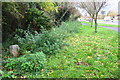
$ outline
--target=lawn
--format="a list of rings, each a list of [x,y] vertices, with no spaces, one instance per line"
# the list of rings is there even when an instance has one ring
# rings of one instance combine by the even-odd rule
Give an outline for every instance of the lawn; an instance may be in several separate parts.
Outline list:
[[[116,25],[108,24],[98,23],[98,26],[103,26],[114,27],[120,27],[120,25]],[[90,23],[85,21],[81,21],[85,23],[86,23],[90,25]]]
[[[43,71],[41,75],[39,74],[33,75],[29,75],[30,78],[51,78],[118,78],[118,71],[119,73],[118,64],[119,66],[118,60],[118,56],[117,58],[118,52],[118,33],[112,30],[107,29],[100,27],[98,29],[98,33],[94,33],[94,28],[87,25],[88,26],[83,25],[79,25],[81,29],[80,29],[79,33],[77,33],[72,36],[71,36],[64,40],[65,42],[69,44],[68,46],[64,46],[55,56],[52,55],[47,61],[46,67]],[[74,26],[78,26],[76,23]]]
[[[98,25],[100,26],[104,26],[113,27],[120,27],[119,25],[118,25],[106,24],[99,23]]]

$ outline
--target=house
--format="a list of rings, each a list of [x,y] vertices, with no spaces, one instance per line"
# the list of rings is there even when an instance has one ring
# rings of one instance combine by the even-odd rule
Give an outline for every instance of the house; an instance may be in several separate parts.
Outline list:
[[[119,21],[120,19],[120,14],[119,14],[116,16]]]

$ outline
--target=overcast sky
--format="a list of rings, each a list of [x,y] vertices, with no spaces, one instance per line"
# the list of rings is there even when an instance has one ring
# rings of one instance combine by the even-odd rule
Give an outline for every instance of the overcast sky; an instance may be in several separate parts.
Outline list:
[[[118,11],[118,3],[120,0],[115,0],[111,1],[111,0],[107,2],[107,6],[102,10],[111,11],[119,12]]]
[[[120,0],[115,0],[111,1],[113,0],[107,0],[109,1],[105,4],[108,5],[100,10],[103,11],[103,9],[106,13],[110,11],[114,11],[118,13],[118,3]],[[83,16],[86,12],[86,11],[82,9],[79,8],[79,9]],[[119,9],[120,9],[120,8],[119,7]]]

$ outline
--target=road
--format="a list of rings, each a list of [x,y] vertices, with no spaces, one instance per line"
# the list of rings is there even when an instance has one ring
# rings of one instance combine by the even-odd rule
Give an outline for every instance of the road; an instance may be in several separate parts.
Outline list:
[[[120,32],[120,28],[116,27],[112,27],[104,26],[97,26],[100,27],[106,28],[114,30],[118,32]]]
[[[120,25],[120,21],[115,20],[111,21],[98,20],[98,23],[108,24],[115,25]]]
[[[120,25],[120,21],[116,21],[118,20],[114,21],[116,20],[110,21],[98,20],[98,23],[108,24],[115,25]],[[106,28],[114,30],[118,32],[120,32],[120,28],[118,27],[112,27],[108,26],[110,27],[106,26],[98,26],[101,27]]]

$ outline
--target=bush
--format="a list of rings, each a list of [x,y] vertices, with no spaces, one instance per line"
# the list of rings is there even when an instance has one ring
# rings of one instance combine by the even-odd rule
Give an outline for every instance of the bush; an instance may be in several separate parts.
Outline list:
[[[20,47],[20,51],[23,55],[21,57],[17,58],[8,58],[7,60],[3,61],[3,66],[5,66],[4,69],[8,71],[8,73],[3,73],[4,76],[3,77],[9,76],[10,77],[15,77],[20,75],[24,76],[25,75],[25,76],[29,74],[31,75],[33,74],[30,74],[31,72],[36,74],[38,73],[42,74],[42,72],[39,72],[44,68],[45,70],[45,63],[46,59],[45,58],[45,54],[53,54],[58,53],[57,51],[61,48],[62,48],[65,43],[66,45],[65,41],[65,37],[66,38],[70,36],[73,36],[75,32],[76,33],[80,31],[80,24],[77,23],[79,22],[68,22],[66,23],[61,23],[63,24],[59,27],[57,27],[50,31],[44,31],[41,33],[39,33],[35,32],[35,34],[31,34],[29,31],[25,31],[20,29],[21,30],[17,30],[17,31],[19,34],[20,35],[16,35],[15,39],[17,39],[17,43],[14,41],[16,43],[11,43],[13,44],[18,44]],[[76,23],[78,24],[77,26],[75,25]],[[13,71],[14,72],[9,72],[11,71]],[[22,75],[23,73],[24,75]],[[11,75],[13,76],[10,76]]]
[[[2,78],[17,78],[17,76],[13,75],[13,71],[5,72],[1,70],[0,69],[0,74],[3,76],[0,76],[0,80],[2,80]]]
[[[81,23],[77,21],[72,21],[74,22],[68,21],[70,22],[65,23],[67,22],[63,22],[61,26],[58,28],[57,27],[57,31],[62,31],[62,34],[69,35],[69,36],[75,34],[73,33],[78,33],[80,31],[81,27]],[[77,25],[76,26],[76,24],[77,24]]]
[[[34,54],[23,55],[22,57],[16,58],[10,58],[6,60],[7,63],[5,65],[6,69],[11,71],[11,70],[15,72],[13,73],[21,74],[25,73],[29,73],[40,72],[40,70],[44,69],[44,66],[46,61],[45,54],[42,52],[37,52]]]
[[[32,53],[38,52],[41,51],[46,54],[52,54],[56,52],[62,45],[62,40],[61,36],[57,36],[56,33],[48,31],[45,31],[40,34],[36,33],[35,35],[30,33],[30,32],[25,33],[25,36],[23,37],[18,36],[14,37],[17,38],[18,44],[20,46],[21,50],[19,51],[23,54],[26,54],[26,50],[28,53],[28,51]]]
[[[28,17],[27,22],[29,23],[29,27],[31,30],[31,28],[35,30],[40,31],[40,29],[44,28],[45,29],[50,29],[50,24],[49,26],[50,22],[50,18],[49,18],[43,14],[45,13],[41,11],[36,8],[31,8],[29,9],[28,10],[28,15],[27,13]]]
[[[30,53],[28,52],[33,53],[41,51],[46,54],[55,54],[61,47],[62,49],[62,47],[65,43],[63,42],[65,38],[71,35],[73,35],[73,33],[76,33],[80,31],[80,27],[79,25],[75,26],[73,26],[77,23],[75,22],[70,22],[66,23],[64,23],[60,26],[62,27],[57,27],[53,30],[49,31],[43,31],[42,33],[38,34],[37,32],[34,34],[32,34],[28,31],[21,31],[20,29],[20,32],[25,32],[21,34],[25,34],[23,38],[23,36],[21,37],[17,35],[16,35],[15,39],[16,38],[18,42],[18,46],[19,45],[21,49],[21,53],[23,54]],[[69,24],[71,25],[69,26],[68,24]]]

